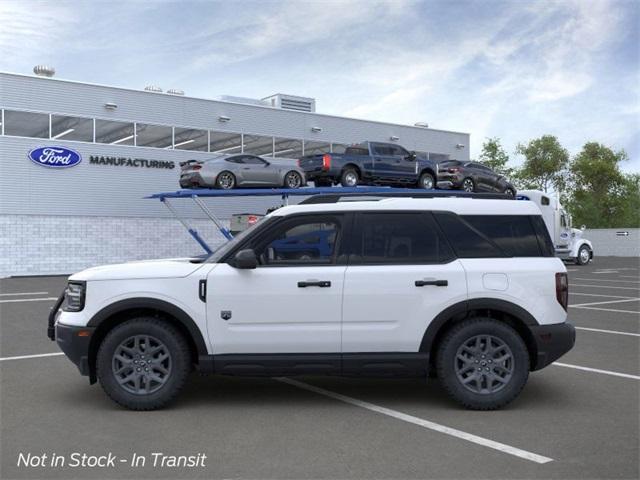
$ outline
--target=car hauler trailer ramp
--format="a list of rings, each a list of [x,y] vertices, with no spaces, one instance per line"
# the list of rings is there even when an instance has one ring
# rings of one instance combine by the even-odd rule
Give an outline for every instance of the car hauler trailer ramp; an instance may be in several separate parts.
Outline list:
[[[227,240],[231,240],[233,236],[206,204],[201,199],[206,198],[226,198],[252,196],[280,196],[286,206],[289,196],[301,196],[310,197],[301,202],[305,204],[318,203],[334,203],[342,201],[372,200],[393,197],[428,198],[445,197],[457,197],[514,200],[512,196],[503,194],[481,193],[471,193],[462,191],[444,190],[433,190],[370,186],[372,187],[328,187],[289,189],[284,188],[238,189],[223,190],[213,189],[188,189],[171,192],[164,192],[153,194],[144,198],[153,199],[159,199],[183,225],[198,244],[209,254],[213,252],[211,248],[195,229],[191,227],[188,221],[180,215],[170,201],[177,199],[191,199],[216,226],[220,232]]]

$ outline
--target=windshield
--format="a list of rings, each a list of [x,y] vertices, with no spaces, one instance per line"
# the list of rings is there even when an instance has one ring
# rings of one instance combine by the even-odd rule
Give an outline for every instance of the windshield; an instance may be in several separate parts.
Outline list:
[[[261,228],[269,223],[271,223],[275,217],[264,217],[236,236],[231,240],[225,243],[212,253],[206,260],[206,262],[217,263],[232,250],[241,243],[259,227]]]

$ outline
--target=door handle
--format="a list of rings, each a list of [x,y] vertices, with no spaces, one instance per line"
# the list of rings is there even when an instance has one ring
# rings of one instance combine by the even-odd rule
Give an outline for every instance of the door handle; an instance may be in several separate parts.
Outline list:
[[[312,287],[313,286],[317,287],[326,288],[331,287],[331,283],[332,282],[328,281],[308,280],[306,281],[299,281],[296,285],[300,288]]]
[[[448,280],[416,280],[415,283],[415,287],[432,286],[444,287],[448,286]]]

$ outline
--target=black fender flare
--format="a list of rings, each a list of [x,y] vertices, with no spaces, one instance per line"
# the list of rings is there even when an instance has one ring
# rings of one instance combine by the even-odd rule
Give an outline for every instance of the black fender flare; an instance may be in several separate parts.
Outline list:
[[[429,324],[424,334],[421,342],[419,351],[429,353],[433,346],[434,341],[439,331],[452,319],[457,320],[466,317],[470,311],[479,310],[491,310],[503,312],[515,318],[527,326],[535,326],[539,325],[535,318],[527,311],[523,308],[511,302],[505,300],[490,298],[480,298],[467,300],[457,303],[448,307],[437,315]]]
[[[119,301],[107,306],[95,314],[90,320],[86,326],[96,328],[107,319],[119,313],[130,310],[143,309],[151,309],[169,315],[174,318],[186,329],[194,343],[199,356],[204,356],[208,355],[207,346],[201,331],[190,316],[180,308],[166,301],[154,298],[142,297],[130,298]]]

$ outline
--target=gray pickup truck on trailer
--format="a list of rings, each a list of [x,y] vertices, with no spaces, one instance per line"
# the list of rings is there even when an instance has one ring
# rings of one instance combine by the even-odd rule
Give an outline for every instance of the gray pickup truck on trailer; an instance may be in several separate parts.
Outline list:
[[[432,189],[436,187],[437,175],[437,163],[428,159],[424,155],[411,152],[396,144],[373,142],[364,142],[347,147],[343,154],[329,153],[305,156],[299,160],[299,165],[304,171],[308,180],[313,181],[316,186],[330,186],[338,183],[346,187],[352,187],[358,185],[390,185],[415,186],[426,189]]]

